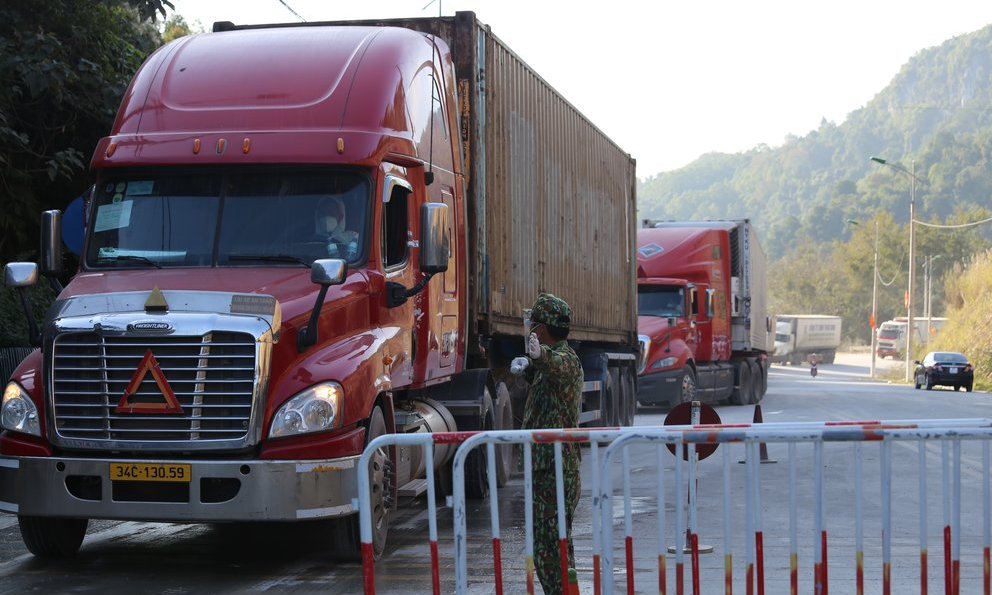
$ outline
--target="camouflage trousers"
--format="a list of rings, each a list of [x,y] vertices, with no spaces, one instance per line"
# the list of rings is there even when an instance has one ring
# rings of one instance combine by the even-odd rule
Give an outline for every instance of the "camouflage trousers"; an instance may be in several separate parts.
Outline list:
[[[545,595],[562,595],[561,572],[555,474],[553,470],[549,473],[534,471],[533,492],[534,543],[534,559],[536,572],[544,591]],[[578,473],[570,473],[566,471],[564,487],[566,508],[565,512],[569,567],[575,568],[575,560],[572,539],[572,521],[579,498],[581,484]]]

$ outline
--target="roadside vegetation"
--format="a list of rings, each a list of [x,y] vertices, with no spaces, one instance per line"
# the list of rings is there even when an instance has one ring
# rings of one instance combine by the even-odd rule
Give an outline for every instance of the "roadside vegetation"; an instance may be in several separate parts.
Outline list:
[[[957,265],[953,275],[949,276],[946,283],[947,313],[948,321],[943,329],[927,347],[926,351],[957,351],[965,354],[975,368],[975,388],[981,390],[992,390],[992,250],[977,255],[967,266]]]

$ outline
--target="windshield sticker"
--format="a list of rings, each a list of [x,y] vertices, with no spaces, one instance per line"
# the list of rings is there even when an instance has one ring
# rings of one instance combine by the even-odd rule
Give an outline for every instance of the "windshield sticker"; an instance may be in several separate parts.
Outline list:
[[[94,231],[98,232],[126,227],[130,224],[131,208],[133,201],[125,201],[108,205],[100,205],[97,211]]]
[[[664,250],[660,245],[653,243],[639,248],[638,252],[641,257],[645,258],[649,258],[655,255],[662,253]]]
[[[257,295],[235,294],[231,298],[230,312],[233,314],[249,314],[271,316],[275,311],[276,301],[273,296]]]
[[[154,181],[149,180],[147,181],[132,181],[128,183],[127,188],[126,195],[129,196],[148,195],[152,194],[154,186]]]

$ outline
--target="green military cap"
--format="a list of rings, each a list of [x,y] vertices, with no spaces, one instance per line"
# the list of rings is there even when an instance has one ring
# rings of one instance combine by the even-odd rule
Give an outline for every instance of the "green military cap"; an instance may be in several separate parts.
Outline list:
[[[571,308],[564,300],[549,293],[541,293],[537,299],[532,309],[530,316],[531,321],[562,329],[569,329],[570,324]]]

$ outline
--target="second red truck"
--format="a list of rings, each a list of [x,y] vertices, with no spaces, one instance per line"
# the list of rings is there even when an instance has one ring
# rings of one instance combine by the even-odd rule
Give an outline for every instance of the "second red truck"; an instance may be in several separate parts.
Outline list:
[[[727,400],[742,405],[760,402],[767,388],[769,337],[769,320],[766,309],[766,259],[749,220],[734,221],[668,222],[644,221],[644,228],[638,230],[638,330],[642,349],[637,396],[638,404],[671,406],[693,400],[717,403]]]

